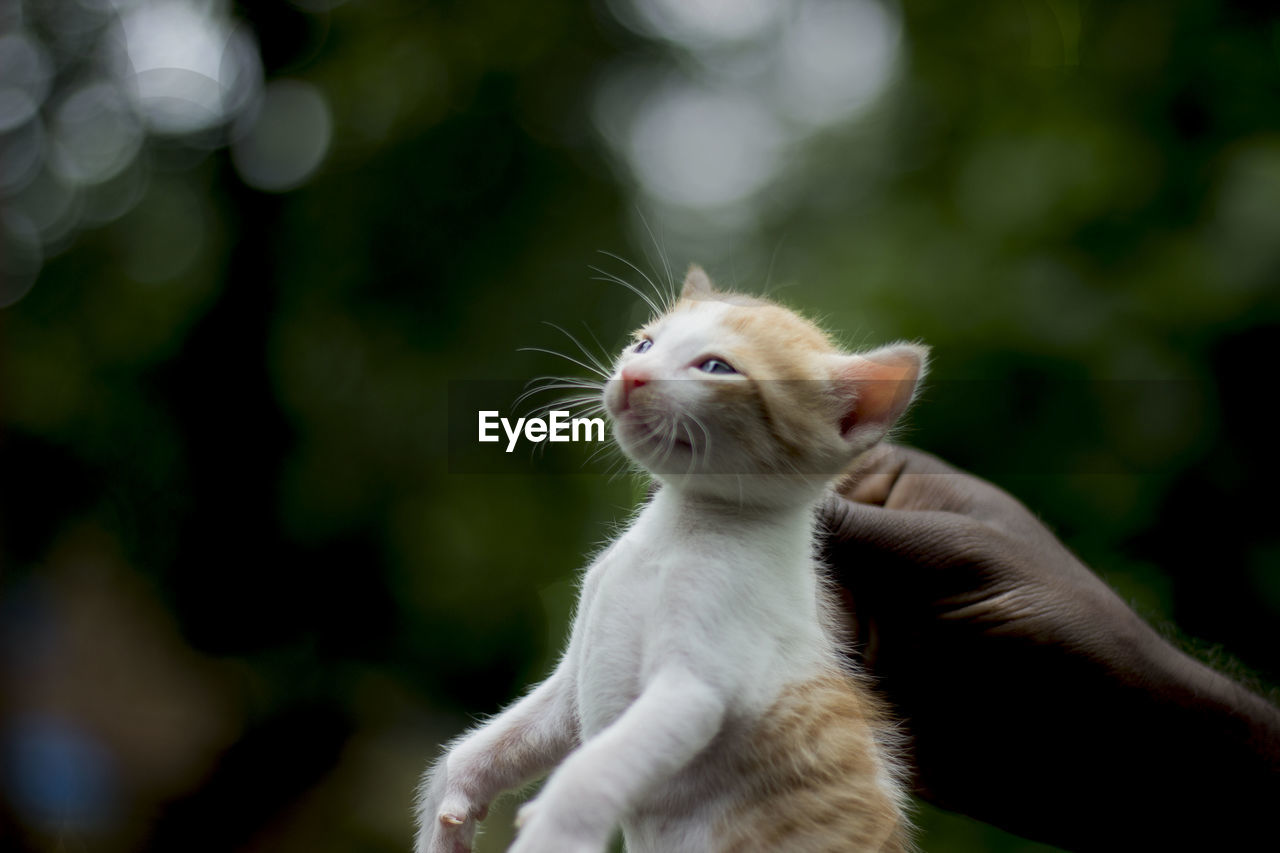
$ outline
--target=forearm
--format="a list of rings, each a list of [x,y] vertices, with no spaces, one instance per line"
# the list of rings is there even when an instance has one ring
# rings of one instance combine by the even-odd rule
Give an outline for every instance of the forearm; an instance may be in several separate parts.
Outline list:
[[[1117,656],[1105,667],[1091,668],[1089,660],[1067,666],[1065,685],[1077,688],[1048,719],[1057,721],[1041,736],[1054,744],[1034,786],[1044,794],[1040,815],[1004,815],[1016,827],[1072,850],[1199,849],[1247,849],[1266,836],[1277,837],[1273,810],[1280,801],[1280,712],[1262,698],[1174,648],[1154,633],[1131,657]]]
[[[908,720],[921,794],[928,800],[1027,837],[1078,851],[1160,849],[1248,849],[1244,842],[1273,831],[1272,811],[1280,799],[1280,712],[1255,695],[1179,652],[1143,624],[1124,639],[1125,651],[1104,662],[1080,651],[1013,636],[992,641],[980,665],[943,645],[931,647],[937,668],[930,682],[887,678],[882,681],[898,708],[912,708]],[[892,648],[886,644],[884,664],[898,672]]]
[[[560,762],[577,743],[578,728],[567,677],[558,672],[518,702],[490,721],[467,735],[445,759],[446,765],[467,793],[484,801],[505,790],[513,788],[544,774]]]
[[[1185,751],[1186,773],[1218,789],[1216,797],[1246,802],[1280,804],[1280,710],[1266,700],[1200,662],[1166,644],[1159,657],[1154,695],[1164,714],[1184,733],[1182,747]]]
[[[458,740],[424,776],[418,792],[418,853],[453,853],[468,850],[478,822],[484,818],[494,795],[548,771],[577,743],[578,725],[567,678],[560,669],[546,681],[496,718]]]
[[[513,851],[597,849],[604,844],[617,822],[642,793],[677,772],[712,740],[722,724],[725,705],[722,696],[705,682],[682,668],[668,668],[659,673],[619,718],[573,753],[549,779],[538,798],[521,809],[522,829]]]

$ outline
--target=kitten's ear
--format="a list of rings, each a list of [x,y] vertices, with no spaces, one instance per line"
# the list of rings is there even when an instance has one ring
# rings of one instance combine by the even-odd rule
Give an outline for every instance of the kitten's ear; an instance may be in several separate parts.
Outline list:
[[[909,405],[927,369],[928,347],[919,344],[896,343],[863,354],[832,357],[832,374],[843,411],[839,426],[842,437],[849,443],[868,447],[884,436]]]
[[[688,299],[699,300],[712,298],[714,292],[714,288],[706,272],[698,264],[692,264],[689,269],[684,280],[680,299]]]

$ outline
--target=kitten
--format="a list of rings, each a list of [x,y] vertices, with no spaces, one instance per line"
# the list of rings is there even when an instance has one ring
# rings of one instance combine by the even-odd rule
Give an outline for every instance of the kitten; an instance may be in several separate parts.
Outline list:
[[[900,343],[863,355],[842,354],[819,328],[776,303],[716,290],[701,269],[692,267],[676,304],[645,326],[618,359],[603,394],[622,452],[661,481],[657,494],[586,572],[568,646],[552,676],[502,714],[458,740],[422,780],[416,853],[466,852],[493,796],[557,768],[536,798],[521,808],[513,853],[602,853],[620,823],[630,853],[907,851],[911,846],[892,727],[845,655],[829,618],[829,597],[815,553],[815,511],[838,475],[882,438],[908,404],[925,369],[926,348]]]

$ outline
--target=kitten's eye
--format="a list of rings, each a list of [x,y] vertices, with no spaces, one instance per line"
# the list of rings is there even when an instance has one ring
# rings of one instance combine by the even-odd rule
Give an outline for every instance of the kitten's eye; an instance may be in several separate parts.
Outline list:
[[[634,346],[633,351],[637,353],[641,353],[645,352],[651,348],[653,344],[652,339],[645,338],[640,341]]]
[[[710,358],[698,365],[698,369],[711,374],[733,374],[739,372],[726,362],[717,358]]]

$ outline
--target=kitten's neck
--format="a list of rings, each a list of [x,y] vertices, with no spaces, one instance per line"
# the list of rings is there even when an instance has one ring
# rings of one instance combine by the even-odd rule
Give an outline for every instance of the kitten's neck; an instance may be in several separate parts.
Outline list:
[[[787,531],[799,537],[806,547],[811,540],[820,496],[809,499],[776,504],[743,503],[729,498],[665,484],[654,497],[651,506],[662,515],[667,522],[679,528],[692,530],[709,529],[724,533],[739,529],[748,529],[755,533],[771,530],[780,532]]]

